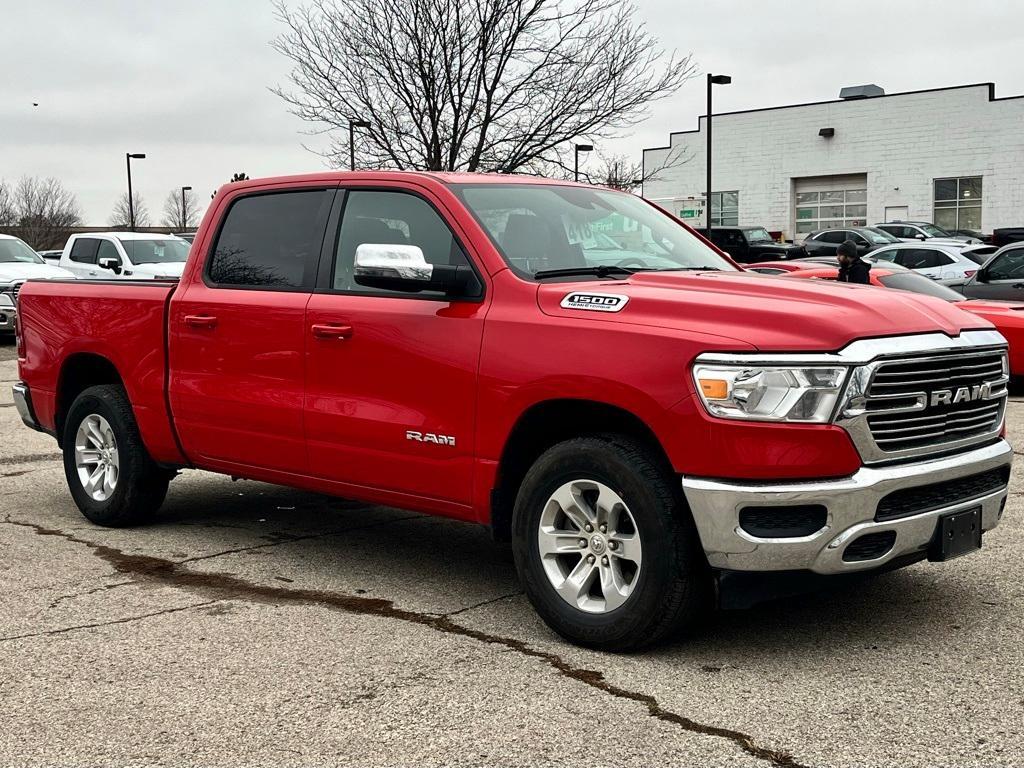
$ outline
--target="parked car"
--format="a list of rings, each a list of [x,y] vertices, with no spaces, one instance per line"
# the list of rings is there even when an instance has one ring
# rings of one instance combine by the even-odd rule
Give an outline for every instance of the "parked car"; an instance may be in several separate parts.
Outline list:
[[[930,222],[894,221],[874,225],[875,228],[884,230],[903,241],[955,241],[981,244],[982,240],[976,237],[955,234],[941,228]]]
[[[1000,249],[981,266],[975,274],[960,289],[965,296],[982,299],[1007,300],[1024,301],[1024,242],[1010,244]]]
[[[839,245],[847,240],[853,240],[862,255],[884,246],[900,242],[897,238],[883,231],[867,227],[853,227],[851,228],[837,228],[822,230],[810,234],[805,238],[803,246],[808,256],[835,256]]]
[[[880,265],[870,271],[870,281],[872,285],[936,297],[986,319],[1007,339],[1009,346],[1009,373],[1014,376],[1024,376],[1024,301],[996,301],[968,298],[911,270],[902,269],[894,265]],[[838,274],[836,269],[802,270],[797,273],[788,273],[788,277],[835,280]]]
[[[62,250],[48,250],[44,251],[37,251],[38,255],[44,260],[44,262],[53,266],[59,266],[60,257],[62,253]]]
[[[181,238],[190,244],[193,242],[196,234],[195,232],[187,232],[183,233],[172,233],[177,237]]]
[[[806,255],[802,246],[793,244],[776,242],[764,227],[743,227],[719,226],[712,227],[710,239],[719,248],[729,254],[732,259],[739,263],[752,263],[762,261],[797,258]]]
[[[812,270],[819,269],[823,266],[829,266],[828,262],[822,263],[822,257],[811,257],[788,261],[764,262],[748,265],[743,268],[747,271],[775,275],[801,270]],[[836,265],[836,259],[832,258],[832,265]]]
[[[176,468],[191,467],[447,516],[488,526],[497,539],[509,539],[524,592],[545,621],[563,636],[587,646],[621,650],[660,640],[684,626],[695,630],[738,572],[806,571],[842,575],[955,557],[977,549],[1004,509],[1013,450],[1001,435],[1006,398],[1006,342],[987,322],[954,306],[908,293],[896,303],[886,291],[755,275],[740,270],[674,217],[636,196],[603,188],[517,176],[335,171],[222,186],[208,210],[180,282],[30,281],[22,291],[16,407],[25,423],[59,438],[71,497],[90,522],[118,527],[146,521],[160,507]],[[640,255],[614,266],[579,233],[616,229],[637,234],[635,246],[674,266],[650,266]]]
[[[929,241],[925,243],[902,243],[885,247],[872,253],[870,258],[877,262],[892,262],[913,270],[924,276],[950,287],[960,287],[980,269],[980,264],[986,257],[979,254],[972,259],[973,248]],[[983,249],[991,246],[978,246]]]
[[[17,314],[17,297],[22,286],[26,280],[40,278],[53,279],[74,277],[69,272],[45,263],[43,259],[21,239],[8,235],[0,234],[0,332],[7,333],[14,331]]]
[[[1013,227],[1009,228],[1001,228],[993,230],[991,244],[998,248],[1016,242],[1024,242],[1024,227]]]
[[[966,238],[969,240],[976,240],[986,244],[992,244],[992,234],[984,234],[978,230],[968,229],[956,229],[951,231],[951,234],[955,237],[961,237]]]
[[[61,256],[60,266],[82,279],[178,279],[182,273],[190,245],[178,237],[160,234],[124,232],[73,234],[67,242]]]

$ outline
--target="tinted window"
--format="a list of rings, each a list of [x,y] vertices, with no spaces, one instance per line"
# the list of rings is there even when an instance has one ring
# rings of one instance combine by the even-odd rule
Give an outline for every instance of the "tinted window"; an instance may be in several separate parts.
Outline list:
[[[99,241],[92,238],[79,238],[74,241],[69,258],[73,261],[80,263],[91,264],[95,264],[98,245]]]
[[[116,258],[120,262],[121,258],[116,247],[112,242],[105,240],[100,242],[96,255],[96,262],[103,258]]]
[[[882,250],[877,250],[869,254],[870,258],[879,261],[893,262],[897,260],[897,256],[900,252],[895,249],[880,249]]]
[[[850,232],[849,237],[855,244],[860,245],[867,245],[868,241],[864,237],[859,234],[855,232]]]
[[[994,259],[988,268],[988,280],[999,280],[1020,279],[1024,278],[1024,248],[1016,248],[1002,254]]]
[[[435,210],[424,200],[414,195],[397,192],[375,191],[352,191],[347,197],[337,245],[332,286],[338,291],[377,292],[381,290],[357,284],[353,282],[353,269],[356,250],[361,244],[399,244],[419,246],[426,260],[430,264],[461,266],[470,264],[448,227]],[[416,295],[429,295],[434,292],[424,291]]]
[[[947,255],[939,251],[930,249],[903,249],[897,262],[911,269],[925,269],[937,267],[952,263],[953,259]]]
[[[823,242],[837,244],[844,242],[848,237],[848,233],[844,230],[832,230],[821,233],[816,239]]]
[[[267,289],[283,289],[312,288],[328,215],[334,194],[332,189],[254,195],[240,199],[232,204],[217,239],[208,267],[208,278],[217,285],[256,287]]]

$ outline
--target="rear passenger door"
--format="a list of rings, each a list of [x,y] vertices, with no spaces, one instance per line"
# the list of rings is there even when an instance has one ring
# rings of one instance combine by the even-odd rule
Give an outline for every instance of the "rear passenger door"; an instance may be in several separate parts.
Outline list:
[[[204,467],[242,474],[249,468],[304,475],[307,470],[303,413],[306,330],[305,310],[313,289],[326,226],[336,189],[324,186],[286,190],[243,190],[221,204],[227,207],[218,231],[202,244],[206,256],[201,269],[189,274],[186,286],[172,299],[170,315],[170,400],[178,432],[187,455]]]
[[[934,280],[940,280],[943,276],[943,267],[953,263],[953,258],[942,252],[932,248],[907,248],[899,251],[898,263]]]
[[[364,244],[401,244],[419,247],[430,264],[473,265],[455,222],[435,199],[419,188],[376,187],[350,190],[332,218],[316,290],[307,307],[305,334],[307,357],[306,428],[311,474],[336,482],[373,488],[433,501],[439,511],[468,510],[472,496],[474,420],[480,348],[487,305],[480,269],[476,270],[479,286],[472,298],[451,299],[436,291],[404,293],[361,286],[353,278],[355,249]]]

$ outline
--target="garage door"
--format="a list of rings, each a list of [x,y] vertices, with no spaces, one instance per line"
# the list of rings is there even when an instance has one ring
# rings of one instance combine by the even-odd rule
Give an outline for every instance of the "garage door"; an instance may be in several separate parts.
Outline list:
[[[801,239],[810,232],[833,227],[865,226],[867,203],[866,191],[867,183],[866,174],[794,178],[795,202],[793,218],[793,230],[796,234],[796,239]]]

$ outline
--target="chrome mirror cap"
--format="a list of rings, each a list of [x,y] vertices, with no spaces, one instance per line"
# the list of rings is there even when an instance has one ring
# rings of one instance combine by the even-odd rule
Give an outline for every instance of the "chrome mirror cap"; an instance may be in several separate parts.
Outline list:
[[[356,278],[364,277],[393,278],[427,283],[431,281],[433,274],[433,266],[426,261],[422,249],[416,245],[363,243],[357,246],[355,257],[354,274]]]

